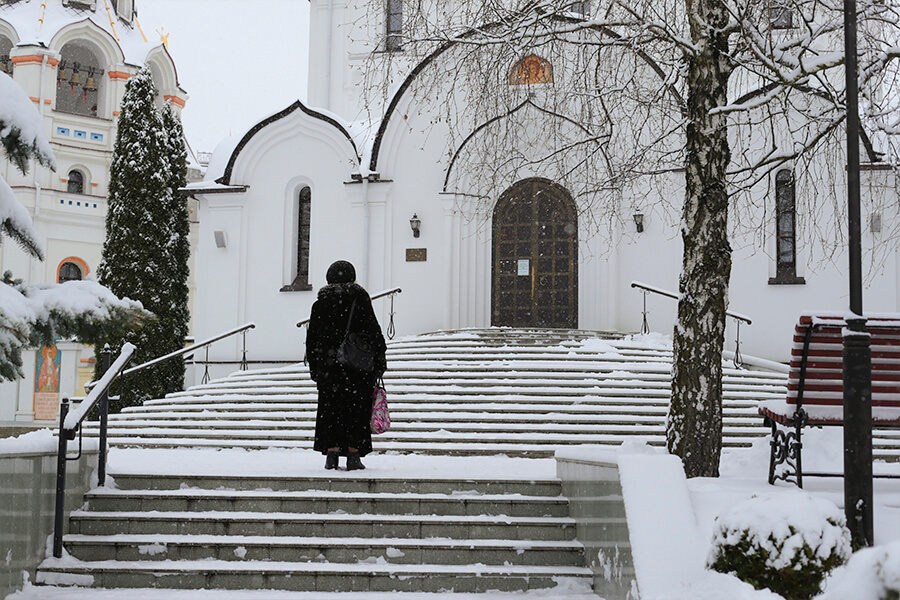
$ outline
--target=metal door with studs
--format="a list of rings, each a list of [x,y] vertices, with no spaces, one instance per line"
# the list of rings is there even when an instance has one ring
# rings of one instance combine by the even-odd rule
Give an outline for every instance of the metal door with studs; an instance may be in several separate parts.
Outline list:
[[[547,180],[534,178],[518,182],[502,194],[494,209],[492,231],[492,326],[556,328],[577,328],[577,217],[574,202],[563,188]]]

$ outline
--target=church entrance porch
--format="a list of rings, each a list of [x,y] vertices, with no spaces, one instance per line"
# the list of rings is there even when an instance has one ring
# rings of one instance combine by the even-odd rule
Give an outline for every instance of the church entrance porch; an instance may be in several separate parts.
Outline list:
[[[518,182],[502,194],[494,209],[492,225],[492,325],[517,327],[577,328],[577,219],[574,201],[565,189],[547,180],[534,178]]]

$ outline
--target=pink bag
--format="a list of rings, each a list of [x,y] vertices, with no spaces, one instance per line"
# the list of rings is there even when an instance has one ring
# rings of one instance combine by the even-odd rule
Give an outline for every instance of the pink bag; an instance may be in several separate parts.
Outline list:
[[[383,381],[381,381],[376,387],[373,394],[372,414],[370,424],[372,433],[377,434],[381,434],[389,430],[391,424],[388,406]]]

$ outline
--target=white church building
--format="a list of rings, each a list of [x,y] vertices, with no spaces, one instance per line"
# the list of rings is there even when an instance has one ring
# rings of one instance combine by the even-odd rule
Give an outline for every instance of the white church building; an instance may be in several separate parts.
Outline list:
[[[662,103],[641,113],[628,105],[608,106],[606,133],[590,154],[543,160],[581,132],[582,114],[554,94],[575,76],[564,54],[548,45],[543,54],[525,53],[478,67],[492,70],[501,99],[493,106],[476,106],[477,94],[455,79],[463,52],[452,45],[430,54],[407,53],[401,41],[412,20],[399,1],[384,2],[380,14],[364,3],[310,0],[309,103],[297,102],[261,119],[249,131],[226,142],[215,152],[205,179],[187,190],[200,202],[195,337],[200,340],[252,321],[257,326],[246,339],[248,359],[257,363],[303,359],[305,332],[294,325],[307,317],[331,261],[344,258],[355,264],[359,280],[372,294],[399,286],[403,293],[373,303],[384,327],[393,316],[397,336],[447,329],[499,326],[639,332],[645,300],[632,281],[677,292],[682,253],[679,225],[685,173],[646,166],[646,178],[634,177],[616,187],[616,202],[599,201],[591,186],[605,165],[627,154],[629,133],[670,110]],[[787,163],[767,174],[732,212],[733,267],[729,297],[729,309],[753,320],[739,329],[743,354],[786,361],[794,322],[802,309],[845,310],[848,305],[845,219],[843,169],[832,169],[824,192],[805,193],[804,178]],[[865,311],[883,312],[900,310],[900,264],[893,240],[898,202],[893,174],[878,162],[878,150],[866,145],[863,161]],[[652,293],[646,300],[651,329],[671,335],[677,301]],[[217,374],[234,370],[241,357],[241,342],[235,338],[212,346],[209,359],[220,362]],[[657,76],[651,57],[629,54],[611,58],[648,81]],[[737,321],[729,319],[726,347],[733,347]],[[575,3],[573,17],[586,16],[592,3]]]
[[[176,67],[168,51],[150,23],[141,23],[133,0],[3,0],[0,4],[0,68],[26,91],[40,114],[59,168],[54,172],[33,162],[24,176],[5,156],[0,156],[0,172],[31,215],[37,232],[41,235],[46,255],[44,262],[35,259],[8,240],[0,245],[0,273],[7,271],[30,284],[54,283],[93,277],[100,262],[105,233],[109,173],[121,101],[127,80],[145,65],[151,68],[159,106],[169,101],[179,113],[188,98],[178,81]],[[83,385],[93,377],[94,349],[72,341],[59,340],[55,346],[23,353],[25,379],[0,383],[0,422],[29,425],[55,420],[61,396],[84,395]],[[39,382],[40,366],[49,359],[52,378]]]

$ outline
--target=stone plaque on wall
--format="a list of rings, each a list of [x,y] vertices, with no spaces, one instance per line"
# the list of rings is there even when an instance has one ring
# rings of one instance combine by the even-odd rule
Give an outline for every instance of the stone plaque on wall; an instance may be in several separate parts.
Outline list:
[[[423,262],[427,260],[427,248],[407,248],[406,251],[406,262]]]

